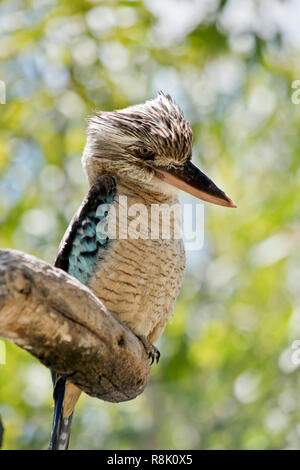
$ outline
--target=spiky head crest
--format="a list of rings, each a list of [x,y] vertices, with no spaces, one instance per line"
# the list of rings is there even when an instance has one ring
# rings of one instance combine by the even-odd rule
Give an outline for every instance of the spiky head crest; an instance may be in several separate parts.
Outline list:
[[[97,172],[109,169],[125,176],[126,171],[134,177],[142,178],[141,174],[137,177],[137,170],[142,171],[142,163],[151,162],[152,167],[167,166],[181,166],[192,157],[192,130],[189,122],[184,119],[183,112],[173,100],[170,95],[160,92],[156,98],[127,108],[110,112],[98,112],[88,120],[87,136],[88,134],[87,145],[83,157],[83,164],[87,171],[90,180],[91,171]],[[149,175],[149,168],[145,165],[144,176]]]

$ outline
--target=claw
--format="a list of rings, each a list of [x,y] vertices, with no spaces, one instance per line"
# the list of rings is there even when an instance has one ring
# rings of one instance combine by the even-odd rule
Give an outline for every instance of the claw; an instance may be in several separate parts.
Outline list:
[[[141,341],[142,342],[149,359],[151,359],[151,365],[153,364],[156,359],[156,363],[158,363],[160,358],[160,353],[158,349],[152,344],[149,341],[145,336],[138,336],[138,337]]]

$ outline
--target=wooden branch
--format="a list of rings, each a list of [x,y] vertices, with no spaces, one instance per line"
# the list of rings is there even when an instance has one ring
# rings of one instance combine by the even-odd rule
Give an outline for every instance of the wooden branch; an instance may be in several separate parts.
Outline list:
[[[146,385],[150,369],[149,361],[140,340],[127,328],[121,324],[109,313],[101,302],[88,288],[66,273],[32,256],[12,250],[0,250],[0,336],[28,351],[45,365],[56,371],[88,394],[112,402],[119,402],[133,399],[143,391]]]

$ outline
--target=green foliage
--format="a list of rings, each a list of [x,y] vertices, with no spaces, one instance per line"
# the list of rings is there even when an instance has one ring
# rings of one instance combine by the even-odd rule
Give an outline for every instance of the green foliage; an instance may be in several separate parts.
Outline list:
[[[251,9],[255,2],[206,2],[170,0],[121,1],[69,0],[7,1],[0,3],[0,79],[6,83],[6,104],[0,107],[0,247],[17,249],[34,254],[52,263],[59,241],[88,187],[79,162],[85,140],[84,119],[96,109],[110,110],[145,100],[161,89],[172,94],[190,119],[194,130],[194,159],[238,204],[237,210],[205,205],[205,242],[202,251],[188,253],[188,265],[183,289],[175,310],[173,323],[168,326],[159,346],[163,358],[158,366],[153,366],[149,385],[144,394],[132,402],[115,405],[82,396],[77,408],[70,448],[107,449],[176,448],[215,449],[251,449],[300,448],[300,389],[299,370],[292,360],[292,341],[300,338],[299,284],[300,280],[299,249],[299,152],[300,106],[291,103],[291,82],[299,77],[299,34],[291,2],[274,2],[274,11],[263,7]],[[5,365],[0,365],[0,412],[5,426],[4,449],[37,449],[46,447],[52,418],[51,382],[48,371],[27,353],[7,343]]]

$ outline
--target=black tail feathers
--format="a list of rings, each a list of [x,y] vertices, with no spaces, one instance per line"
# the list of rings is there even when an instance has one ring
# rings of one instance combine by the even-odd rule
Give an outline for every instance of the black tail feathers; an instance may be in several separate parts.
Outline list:
[[[50,440],[48,450],[67,450],[69,445],[70,436],[73,413],[68,417],[63,417],[63,405],[65,390],[65,379],[60,377],[55,384],[54,393],[53,395],[54,399],[54,409],[53,422]]]

